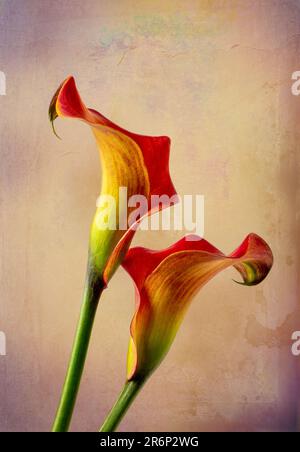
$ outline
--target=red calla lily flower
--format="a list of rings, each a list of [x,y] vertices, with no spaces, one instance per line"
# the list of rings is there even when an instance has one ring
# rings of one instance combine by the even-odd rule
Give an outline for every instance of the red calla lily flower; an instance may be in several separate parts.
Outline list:
[[[188,236],[163,251],[155,251],[139,247],[130,249],[124,261],[123,265],[134,281],[136,288],[136,311],[131,324],[131,337],[129,347],[127,369],[127,380],[143,380],[158,366],[168,351],[174,339],[186,312],[193,298],[204,285],[222,270],[232,266],[236,268],[243,278],[243,284],[250,286],[258,284],[265,279],[273,264],[273,257],[271,249],[263,239],[254,234],[250,234],[234,252],[227,256],[203,239],[195,241],[196,237]]]
[[[52,124],[57,117],[79,119],[91,126],[99,150],[103,173],[101,193],[100,197],[104,198],[111,197],[116,201],[116,210],[123,215],[120,211],[126,207],[127,221],[134,208],[121,205],[119,193],[119,188],[124,186],[127,190],[127,204],[130,197],[143,194],[148,203],[148,209],[142,214],[147,215],[159,209],[170,206],[164,204],[167,197],[172,198],[172,204],[177,203],[176,193],[169,172],[170,139],[166,136],[151,137],[132,133],[120,127],[96,111],[85,106],[79,94],[73,77],[69,77],[60,86],[52,99],[49,110],[49,116]],[[115,219],[115,212],[111,212],[112,218],[106,219],[110,214],[103,206],[98,206],[91,229],[90,246],[90,265],[103,279],[106,284],[124,257],[130,245],[140,219],[129,224],[127,228],[120,228],[119,218]],[[156,205],[150,202],[154,196],[157,201]],[[164,195],[168,195],[161,200],[157,198]],[[112,223],[113,227],[106,226]]]

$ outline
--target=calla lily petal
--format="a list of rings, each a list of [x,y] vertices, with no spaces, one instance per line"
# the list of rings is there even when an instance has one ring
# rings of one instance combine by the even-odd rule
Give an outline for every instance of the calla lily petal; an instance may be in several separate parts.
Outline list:
[[[255,234],[250,234],[234,252],[227,257],[204,239],[192,240],[197,237],[186,237],[164,251],[154,251],[139,247],[130,249],[123,263],[124,267],[134,280],[136,288],[136,311],[131,326],[131,337],[129,347],[127,369],[127,376],[128,380],[143,378],[151,373],[159,364],[171,346],[186,311],[191,301],[198,291],[210,280],[221,271],[231,266],[235,267],[241,275],[245,285],[254,285],[260,283],[268,275],[273,263],[272,251],[264,240]]]
[[[148,209],[142,214],[147,215],[158,209],[170,206],[161,204],[156,206],[150,203],[151,197],[155,195],[166,195],[175,201],[176,193],[169,172],[170,139],[165,136],[154,137],[135,134],[125,130],[112,122],[96,111],[86,107],[79,94],[73,77],[69,77],[60,85],[51,102],[49,110],[49,117],[52,123],[58,117],[62,117],[79,119],[91,126],[99,149],[103,172],[101,193],[102,197],[113,197],[116,202],[116,211],[121,213],[119,194],[119,187],[127,187],[127,200],[133,195],[142,195],[148,200]],[[127,229],[121,228],[117,221],[116,227],[103,230],[103,206],[97,209],[92,227],[90,243],[90,259],[102,276],[105,283],[107,283],[127,252],[138,224],[141,218],[128,225]],[[128,219],[134,208],[129,207],[126,213]]]

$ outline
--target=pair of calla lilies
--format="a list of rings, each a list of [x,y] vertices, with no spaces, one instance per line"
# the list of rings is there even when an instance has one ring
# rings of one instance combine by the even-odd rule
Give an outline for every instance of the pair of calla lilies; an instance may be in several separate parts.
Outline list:
[[[127,379],[123,390],[100,430],[104,432],[114,431],[136,395],[147,379],[158,366],[170,348],[187,309],[199,289],[223,269],[234,266],[241,275],[245,285],[256,285],[266,277],[272,266],[273,258],[271,250],[264,240],[255,234],[248,235],[240,246],[228,256],[200,237],[187,236],[165,250],[157,251],[139,247],[129,249],[139,221],[132,223],[126,230],[101,228],[102,209],[98,207],[91,227],[87,277],[80,317],[70,362],[59,406],[53,428],[55,432],[68,430],[78,391],[94,320],[100,296],[118,267],[122,264],[133,280],[136,288],[136,307],[130,330],[129,348],[127,362]],[[153,137],[138,135],[124,130],[94,110],[87,108],[79,96],[73,76],[64,81],[55,94],[50,105],[49,114],[52,124],[57,117],[63,117],[80,119],[92,128],[99,150],[102,166],[102,184],[101,195],[112,195],[120,208],[119,187],[127,187],[127,196],[142,195],[148,199],[149,203],[148,215],[167,206],[161,203],[154,207],[150,200],[153,195],[174,197],[176,193],[169,174],[169,162],[170,140],[167,136]]]

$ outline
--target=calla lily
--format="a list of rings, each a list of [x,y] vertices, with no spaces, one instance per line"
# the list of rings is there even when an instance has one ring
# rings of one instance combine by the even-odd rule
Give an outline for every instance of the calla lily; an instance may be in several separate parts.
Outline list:
[[[70,118],[82,120],[92,128],[99,151],[102,167],[102,184],[100,198],[105,199],[113,197],[119,215],[116,222],[116,212],[112,210],[110,219],[109,208],[104,209],[103,205],[98,206],[92,226],[90,240],[90,264],[103,279],[106,284],[126,254],[138,224],[142,218],[129,220],[135,206],[127,208],[128,201],[132,196],[141,195],[147,200],[147,207],[141,216],[149,214],[159,209],[170,206],[163,204],[168,196],[174,204],[177,200],[176,192],[170,177],[169,168],[170,139],[166,136],[153,137],[136,134],[123,129],[96,111],[85,106],[79,94],[73,77],[69,77],[61,85],[52,99],[49,110],[49,115],[52,125],[57,117]],[[119,187],[126,187],[127,200],[120,200]],[[120,220],[125,214],[128,227],[120,226]],[[155,204],[150,200],[158,199],[163,195],[160,203]],[[126,213],[121,210],[126,208]]]
[[[54,129],[54,122],[57,117],[78,119],[89,125],[93,131],[99,151],[102,165],[102,183],[100,200],[113,199],[114,205],[99,202],[92,225],[90,237],[88,271],[80,317],[70,362],[59,406],[53,428],[55,432],[67,430],[71,419],[83,369],[97,307],[101,293],[125,256],[138,225],[143,217],[177,202],[177,196],[169,174],[169,162],[170,140],[167,136],[153,137],[140,135],[126,131],[106,118],[95,110],[86,107],[79,94],[73,77],[69,77],[60,85],[51,102],[49,109],[49,117]],[[137,216],[133,215],[136,205],[131,206],[128,201],[137,196],[142,196],[146,203]],[[126,199],[120,199],[120,188],[126,188]]]
[[[184,238],[171,247],[163,251],[153,251],[143,248],[134,248],[129,251],[123,265],[135,282],[136,288],[137,308],[131,326],[131,336],[128,357],[128,369],[127,376],[128,380],[144,377],[154,370],[159,364],[171,346],[185,313],[193,298],[205,284],[221,271],[231,266],[236,267],[243,279],[242,284],[251,286],[260,283],[267,275],[272,265],[273,260],[272,253],[269,247],[261,238],[254,234],[250,234],[235,252],[227,256],[203,239],[196,241],[191,241],[191,237]]]
[[[116,427],[128,406],[128,400],[131,402],[143,383],[157,367],[169,350],[191,301],[197,293],[204,285],[221,271],[233,265],[241,275],[243,280],[242,284],[250,286],[258,284],[265,279],[273,264],[273,258],[272,251],[264,240],[255,234],[250,234],[234,252],[227,256],[205,240],[194,236],[188,236],[163,251],[155,251],[138,247],[129,250],[123,265],[134,281],[136,289],[136,309],[131,326],[131,335],[128,354],[127,371],[127,383],[118,403],[107,419],[101,431],[109,431]]]

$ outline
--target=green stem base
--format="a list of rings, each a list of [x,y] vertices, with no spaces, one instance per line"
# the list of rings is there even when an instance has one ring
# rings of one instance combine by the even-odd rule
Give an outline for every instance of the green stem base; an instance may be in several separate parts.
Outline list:
[[[137,381],[131,381],[126,383],[117,401],[104,422],[99,432],[111,432],[115,431],[121,421],[137,395],[143,386],[146,380],[139,380]]]
[[[77,396],[86,358],[95,316],[99,302],[99,298],[104,288],[104,286],[89,276],[84,293],[83,302],[81,310],[69,365],[59,405],[53,426],[52,432],[64,432],[68,431]]]

